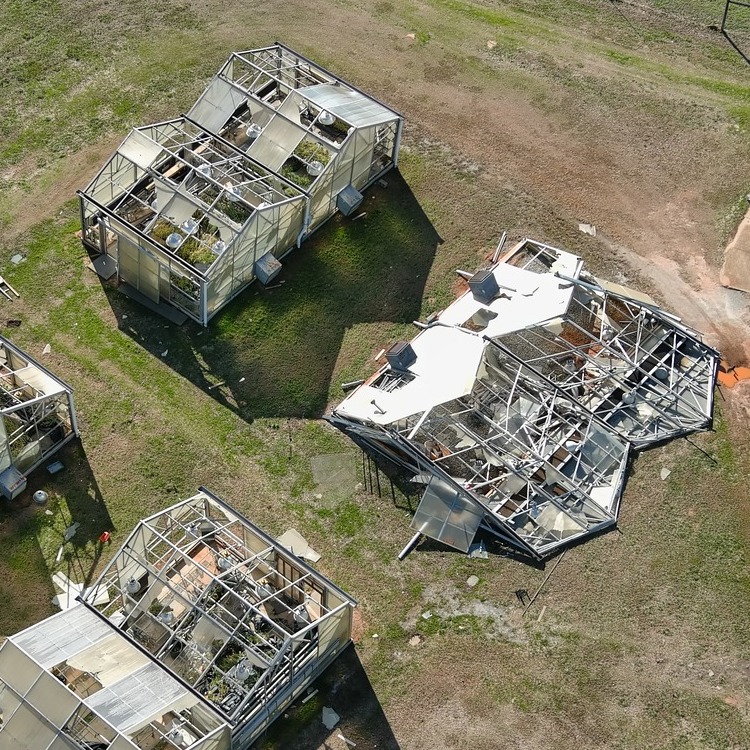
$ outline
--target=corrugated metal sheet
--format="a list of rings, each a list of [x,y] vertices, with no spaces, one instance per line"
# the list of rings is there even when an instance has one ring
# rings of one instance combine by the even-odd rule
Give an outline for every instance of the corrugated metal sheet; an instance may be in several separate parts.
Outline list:
[[[330,84],[320,84],[299,89],[299,93],[322,109],[328,111],[357,128],[361,128],[380,124],[397,120],[398,116],[392,111],[375,101],[356,91],[349,90],[342,87]]]
[[[44,668],[48,669],[107,637],[112,632],[112,628],[82,605],[78,605],[45,620],[12,637],[12,641],[28,654]]]

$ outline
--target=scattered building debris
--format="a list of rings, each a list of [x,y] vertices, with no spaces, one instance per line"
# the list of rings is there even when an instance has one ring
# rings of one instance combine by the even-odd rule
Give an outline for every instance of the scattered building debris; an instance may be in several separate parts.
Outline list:
[[[26,257],[21,254],[16,253],[12,256],[10,260],[15,265],[17,265],[25,261]]]
[[[702,341],[699,334],[639,292],[590,276],[578,256],[526,238],[505,254],[502,260],[469,276],[468,290],[409,342],[400,342],[386,351],[386,363],[325,418],[374,454],[381,455],[413,474],[429,478],[411,525],[414,530],[466,553],[480,527],[523,554],[539,561],[566,545],[616,525],[630,452],[711,426],[718,353]]]
[[[474,587],[479,583],[479,579],[477,575],[472,575],[467,579],[466,584],[469,588],[473,588]]]
[[[9,292],[13,294],[16,298],[20,297],[19,293],[16,291],[4,277],[0,276],[0,293],[8,299],[12,301],[12,297],[10,296]]]
[[[489,559],[489,554],[482,539],[479,543],[475,543],[470,545],[468,553],[469,557],[477,559]],[[424,483],[429,484],[429,481]]]
[[[409,645],[414,647],[420,645],[422,641],[422,638],[418,635],[414,635],[408,641]]]
[[[64,469],[64,464],[60,461],[54,461],[46,467],[49,474],[53,475],[60,472]]]
[[[671,470],[665,467],[663,467],[660,471],[660,477],[663,481],[667,479],[671,474]]]
[[[332,709],[328,707],[323,707],[322,712],[322,722],[326,728],[326,729],[331,730],[337,725],[340,720],[340,716]]]
[[[486,45],[489,50],[493,49],[497,46],[497,42],[494,40],[487,40]]]
[[[579,231],[588,235],[595,237],[597,232],[596,226],[586,223],[579,223],[578,226]]]
[[[44,355],[52,353],[51,352],[51,346],[49,343],[45,345],[42,351],[43,356]]]
[[[302,699],[302,704],[306,703],[310,700],[316,695],[319,693],[318,689],[314,689],[314,690],[309,691],[307,695]]]
[[[26,710],[6,711],[0,724],[0,746],[31,750],[41,747],[134,748],[150,750],[160,747],[247,750],[272,722],[305,690],[349,643],[353,600],[216,497],[203,490],[198,494],[140,522],[94,584],[86,590],[59,572],[52,577],[56,587],[64,592],[55,599],[64,610],[7,639],[0,648],[0,693],[16,695]],[[334,727],[340,717],[327,708],[323,719]],[[42,701],[29,685],[44,686]]]
[[[734,366],[730,366],[726,360],[722,360],[719,366],[717,378],[719,384],[730,389],[734,387],[739,382],[745,380],[750,379],[750,367],[740,365]]]
[[[313,563],[317,563],[321,558],[320,554],[310,547],[306,539],[295,529],[291,528],[279,537],[279,543],[298,557],[305,559]]]
[[[541,609],[537,618],[537,623],[539,623],[542,619],[546,611],[547,605],[543,605]]]
[[[280,256],[301,243],[337,211],[349,216],[362,203],[362,192],[397,164],[403,121],[399,114],[281,43],[234,54],[228,59],[184,117],[133,129],[86,189],[80,193],[83,244],[98,257],[108,257],[112,263],[93,263],[99,273],[111,273],[114,267],[122,291],[159,313],[167,306],[204,325],[255,278],[268,285],[281,270]]]
[[[336,736],[349,746],[352,747],[356,747],[356,743],[354,741],[350,740],[343,735],[343,734],[339,732]]]

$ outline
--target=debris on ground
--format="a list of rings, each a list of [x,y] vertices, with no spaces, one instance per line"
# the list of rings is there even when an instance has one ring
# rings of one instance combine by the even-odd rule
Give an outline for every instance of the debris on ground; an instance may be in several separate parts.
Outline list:
[[[432,613],[430,610],[426,610],[428,611],[423,612],[421,616],[423,620],[428,620],[432,617]]]
[[[308,560],[309,562],[316,563],[321,559],[321,555],[314,550],[303,536],[296,530],[296,529],[292,528],[284,533],[278,540],[284,547],[298,557]]]
[[[497,42],[494,40],[488,40],[486,43],[488,49],[490,50],[494,49],[497,45]]]
[[[739,382],[743,380],[750,379],[750,367],[741,365],[735,366],[730,366],[726,360],[722,360],[720,363],[717,376],[718,383],[730,389],[734,387]]]
[[[44,355],[52,353],[51,352],[51,347],[49,343],[45,345],[42,351],[43,356]]]
[[[596,226],[586,223],[579,223],[578,226],[579,231],[588,235],[595,237],[597,232]]]
[[[12,264],[16,265],[20,264],[20,263],[25,261],[26,257],[20,254],[15,254],[10,259]]]
[[[422,639],[419,635],[415,635],[410,638],[408,642],[410,646],[416,647],[422,643]]]
[[[665,467],[663,468],[662,468],[660,472],[660,476],[661,480],[666,480],[670,475],[671,474],[671,470]]]
[[[466,584],[469,588],[472,588],[476,586],[479,582],[479,577],[475,575],[472,575],[467,579]]]
[[[46,467],[49,474],[53,475],[63,470],[65,465],[60,461],[54,461]]]
[[[481,559],[488,559],[489,555],[484,545],[484,542],[480,540],[481,542],[470,545],[468,554],[470,558]]]
[[[21,320],[17,319],[9,319],[11,320],[7,320],[6,325],[8,327],[20,327],[22,322]]]
[[[356,747],[356,743],[351,740],[350,740],[343,735],[343,734],[339,732],[336,736],[349,746],[354,747]]]
[[[65,529],[64,535],[64,539],[66,542],[71,540],[75,535],[77,531],[80,526],[80,522],[75,522]]]
[[[340,716],[332,709],[328,707],[323,707],[322,712],[322,722],[327,730],[332,730],[340,720]]]

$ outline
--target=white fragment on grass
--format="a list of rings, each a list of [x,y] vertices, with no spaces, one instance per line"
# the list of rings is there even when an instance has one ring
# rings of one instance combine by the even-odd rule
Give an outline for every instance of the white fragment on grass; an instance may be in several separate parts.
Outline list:
[[[80,525],[80,522],[75,522],[68,527],[67,527],[64,533],[64,539],[66,542],[71,540],[75,535]]]
[[[343,734],[339,732],[336,736],[349,746],[354,747],[356,747],[356,743],[354,741],[350,740],[343,735]]]
[[[423,612],[421,616],[424,620],[428,620],[432,617],[432,613],[430,610],[426,610],[428,611]]]
[[[670,475],[671,474],[671,470],[665,467],[663,468],[662,468],[660,472],[660,476],[661,480],[666,480]]]
[[[46,509],[45,511],[45,515],[51,516],[54,515],[53,511]]]
[[[596,237],[597,230],[595,225],[590,224],[586,223],[579,223],[578,228],[581,232],[591,236]]]
[[[322,722],[327,730],[332,730],[340,720],[340,716],[332,709],[328,707],[323,707],[322,712]]]
[[[421,644],[422,640],[420,636],[419,635],[415,635],[410,638],[408,642],[410,646],[415,647]]]
[[[23,255],[19,254],[14,254],[11,258],[11,262],[15,265],[17,265],[24,261],[25,261],[25,257]]]
[[[302,699],[302,703],[304,704],[308,702],[311,699],[319,692],[318,689],[315,689],[311,691]]]
[[[487,44],[487,48],[490,50],[494,49],[497,45],[497,42],[494,40],[488,40],[486,44]]]
[[[543,605],[537,618],[537,623],[539,623],[543,617],[546,611],[546,605]]]
[[[479,582],[479,580],[478,576],[474,575],[472,575],[467,579],[466,584],[468,587],[472,588],[476,586]]]
[[[45,345],[42,351],[42,354],[46,355],[51,353],[51,347],[49,343]]]
[[[379,634],[378,633],[374,633],[372,636],[373,639],[377,639],[379,638]]]
[[[406,35],[406,39],[407,38],[411,40],[415,40],[416,38],[416,34],[414,33],[410,33]]]
[[[161,354],[162,357],[166,357],[168,353],[169,350],[167,349],[165,349]]]
[[[59,564],[62,558],[64,548],[62,544],[58,550],[55,562]]]
[[[238,382],[240,383],[244,382],[246,378],[245,377],[241,377]]]

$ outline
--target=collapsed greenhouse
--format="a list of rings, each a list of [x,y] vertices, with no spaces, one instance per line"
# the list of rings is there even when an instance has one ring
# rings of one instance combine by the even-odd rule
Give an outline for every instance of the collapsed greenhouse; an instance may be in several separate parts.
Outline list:
[[[0,491],[7,499],[13,499],[26,489],[27,475],[78,434],[78,430],[71,388],[5,338],[0,336],[0,450]]]
[[[79,603],[9,638],[0,649],[0,748],[19,750],[97,749],[120,750],[164,750],[189,747],[193,750],[245,750],[349,643],[354,600],[207,490],[203,489],[196,495],[142,521]]]
[[[348,216],[362,201],[362,191],[397,164],[403,121],[399,114],[278,42],[270,47],[232,54],[187,114],[170,121],[134,129],[84,191],[79,191],[83,244],[100,260],[107,276],[115,274],[132,296],[158,308],[164,301],[203,325],[254,279],[269,284],[281,269],[280,260],[338,210]]]
[[[433,317],[410,343],[400,341],[387,352],[385,365],[352,392],[326,418],[367,449],[406,469],[425,490],[412,522],[414,545],[422,534],[466,552],[480,527],[523,554],[539,560],[566,545],[616,525],[630,451],[711,427],[714,385],[720,356],[694,332],[644,294],[590,276],[577,256],[532,240],[523,240],[498,261],[468,278],[468,290],[440,314]]]

